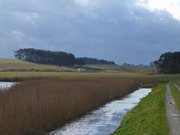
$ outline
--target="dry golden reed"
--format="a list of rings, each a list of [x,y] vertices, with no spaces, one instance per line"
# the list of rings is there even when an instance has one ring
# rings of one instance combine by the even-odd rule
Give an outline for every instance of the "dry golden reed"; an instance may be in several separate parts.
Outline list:
[[[66,79],[60,78],[47,78],[45,79],[40,79],[28,80],[21,83],[13,87],[9,90],[4,91],[0,91],[0,135],[35,135],[44,134],[52,130],[62,126],[68,122],[83,115],[112,100],[122,97],[135,90],[139,87],[139,85],[142,80],[138,79],[131,79],[109,78],[70,78]],[[146,82],[152,82],[152,80],[148,79],[142,79]]]

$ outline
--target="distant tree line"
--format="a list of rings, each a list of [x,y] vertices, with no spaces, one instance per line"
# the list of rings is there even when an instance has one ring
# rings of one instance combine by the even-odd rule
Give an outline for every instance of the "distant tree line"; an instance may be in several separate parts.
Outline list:
[[[76,58],[80,61],[84,61],[85,64],[104,64],[115,65],[115,62],[111,61],[104,60],[100,60],[95,58],[90,58],[84,57],[82,58]]]
[[[75,61],[75,58],[73,54],[64,52],[54,52],[43,50],[36,49],[30,48],[28,49],[20,49],[15,52],[15,57],[18,59],[27,61],[41,64],[59,65],[74,65]]]
[[[125,63],[121,65],[124,67],[150,67],[151,65],[138,64],[136,64],[138,65]]]
[[[53,65],[68,66],[77,65],[94,64],[115,64],[114,62],[110,61],[94,59],[95,58],[75,58],[75,56],[73,54],[59,51],[50,51],[37,49],[31,48],[28,48],[24,49],[20,49],[16,51],[15,52],[15,58],[22,60],[24,60],[30,62],[41,64],[48,64]]]
[[[174,53],[170,52],[169,52],[162,54],[159,59],[160,60],[154,61],[154,65],[158,68],[161,73],[167,73],[165,74],[170,73],[174,74],[176,73],[180,73],[180,52],[172,52]]]

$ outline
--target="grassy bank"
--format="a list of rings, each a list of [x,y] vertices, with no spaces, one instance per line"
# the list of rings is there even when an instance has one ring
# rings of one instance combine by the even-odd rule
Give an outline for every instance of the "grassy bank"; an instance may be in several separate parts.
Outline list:
[[[75,71],[71,68],[60,66],[54,66],[50,65],[38,64],[28,62],[20,60],[14,59],[0,59],[0,69],[1,73],[2,71],[4,72],[17,71],[15,72],[20,71],[28,72],[32,71],[30,72],[35,71],[55,71],[53,72],[57,71],[55,72],[60,71]]]
[[[0,135],[30,135],[43,134],[48,131],[58,128],[68,122],[106,103],[112,100],[126,95],[139,87],[139,79],[131,79],[109,78],[70,78],[66,79],[58,78],[48,78],[46,79],[37,79],[26,81],[13,87],[9,90],[5,91],[0,91],[0,123],[4,123],[0,127]],[[144,80],[146,81],[143,83],[152,82],[152,80]]]
[[[174,83],[170,83],[171,88],[172,92],[172,96],[173,96],[177,106],[180,112],[180,91],[175,87]],[[179,87],[179,84],[178,85]]]
[[[121,125],[112,135],[168,135],[169,131],[168,130],[168,126],[167,122],[165,106],[166,96],[165,85],[163,84],[164,85],[160,85],[154,88],[152,92],[146,97],[132,110],[125,116]]]

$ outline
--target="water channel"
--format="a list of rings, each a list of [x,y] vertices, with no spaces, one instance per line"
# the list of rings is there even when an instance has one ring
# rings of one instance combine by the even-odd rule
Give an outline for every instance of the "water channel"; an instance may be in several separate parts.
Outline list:
[[[113,132],[120,124],[125,114],[138,104],[142,98],[148,95],[151,91],[151,89],[148,89],[142,88],[138,90],[137,90],[134,92],[121,99],[117,100],[111,102],[83,117],[78,120],[66,125],[62,128],[58,130],[52,132],[47,135],[107,135]]]
[[[13,86],[14,85],[16,84],[13,82],[0,82],[0,89],[5,90],[6,90]]]

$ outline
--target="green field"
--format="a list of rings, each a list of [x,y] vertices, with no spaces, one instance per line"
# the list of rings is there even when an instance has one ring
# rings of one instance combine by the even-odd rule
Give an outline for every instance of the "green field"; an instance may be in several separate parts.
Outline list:
[[[98,65],[87,65],[83,66],[86,68],[87,67],[91,68],[98,69],[102,70],[106,72],[113,72],[128,73],[133,73],[148,74],[156,74],[157,72],[156,68],[152,67],[139,66],[135,67],[129,67],[117,65],[100,65],[96,64]]]
[[[125,67],[117,65],[92,65],[76,66],[78,65],[72,66],[67,66],[69,67],[61,66],[55,66],[51,65],[37,64],[24,61],[15,59],[0,59],[0,72],[37,72],[68,72],[68,71],[72,72],[76,72],[78,68],[83,68],[87,71],[85,72],[106,72],[123,73],[132,73],[149,74],[153,74],[157,72],[155,68],[149,67]]]
[[[36,64],[20,60],[12,59],[0,59],[0,78],[1,80],[6,79],[28,78],[41,77],[83,77],[81,76],[88,77],[136,77],[134,78],[141,77],[147,77],[147,75],[144,75],[139,73],[133,72],[135,73],[121,72],[114,72],[118,66],[108,65],[86,65],[81,67],[77,66],[72,67],[54,66],[50,65]],[[79,68],[85,68],[87,72],[80,72],[82,73],[77,72],[78,67]],[[111,68],[111,69],[112,72],[104,72]]]
[[[60,66],[53,66],[49,65],[37,64],[32,63],[20,60],[12,59],[0,59],[0,70],[1,72],[6,71],[6,72],[10,71],[8,72],[13,71],[75,71],[71,68]]]
[[[125,68],[121,66],[115,65],[89,65],[81,66],[88,70],[86,71],[88,72],[80,72],[82,73],[74,72],[80,67],[74,66],[76,67],[70,67],[56,66],[48,65],[36,64],[24,61],[13,59],[0,59],[0,79],[2,80],[3,78],[7,79],[18,78],[23,78],[42,77],[76,77],[80,76],[91,77],[130,77],[134,78],[141,77],[153,77],[158,78],[162,81],[166,81],[179,79],[180,81],[180,75],[148,75],[148,70],[152,69],[148,67],[138,67],[133,69],[132,72],[129,72],[130,68]],[[141,70],[141,72],[138,71]],[[101,70],[96,70],[99,69]]]
[[[112,135],[168,135],[169,133],[166,115],[165,104],[166,99],[165,84],[161,85],[158,85],[160,86],[154,88],[153,90],[148,96],[141,100],[141,102],[132,110],[125,116],[121,125]]]

